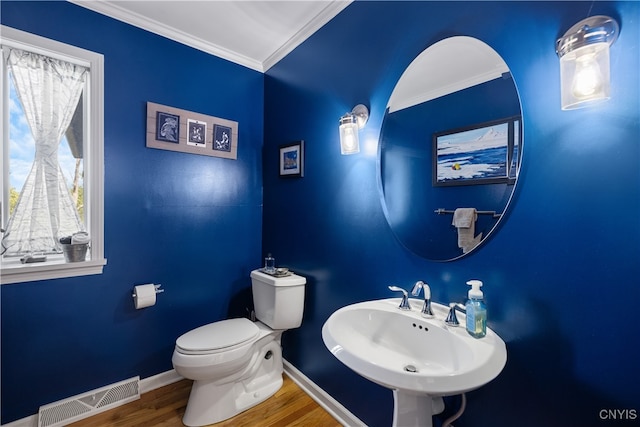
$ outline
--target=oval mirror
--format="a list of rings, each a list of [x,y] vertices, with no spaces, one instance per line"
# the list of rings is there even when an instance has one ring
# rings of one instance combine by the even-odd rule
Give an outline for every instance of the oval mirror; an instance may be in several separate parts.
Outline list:
[[[472,37],[458,36],[442,40],[423,51],[407,68],[396,85],[388,103],[380,135],[379,154],[379,174],[383,208],[388,222],[394,233],[405,247],[424,258],[437,261],[454,260],[475,250],[495,231],[511,200],[517,179],[523,146],[521,112],[518,93],[506,63],[491,47]]]

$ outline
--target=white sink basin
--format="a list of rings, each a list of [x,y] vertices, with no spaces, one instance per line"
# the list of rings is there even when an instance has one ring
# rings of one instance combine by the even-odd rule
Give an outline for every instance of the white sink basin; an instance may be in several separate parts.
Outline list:
[[[343,307],[332,314],[323,326],[322,335],[326,346],[336,358],[360,375],[378,384],[393,390],[396,401],[394,419],[395,425],[431,425],[431,415],[443,410],[441,399],[435,401],[435,407],[431,410],[432,405],[415,401],[416,395],[425,397],[430,404],[432,398],[463,393],[478,388],[495,378],[502,370],[506,362],[506,348],[504,342],[488,327],[486,337],[479,339],[473,338],[466,332],[464,314],[459,314],[460,327],[447,326],[444,322],[449,308],[433,302],[434,319],[423,318],[420,313],[423,300],[409,299],[412,311],[398,309],[400,298],[390,298],[359,303]],[[429,410],[420,416],[411,415],[411,420],[399,419],[398,407],[406,400],[409,395],[409,406],[420,405],[429,406]]]

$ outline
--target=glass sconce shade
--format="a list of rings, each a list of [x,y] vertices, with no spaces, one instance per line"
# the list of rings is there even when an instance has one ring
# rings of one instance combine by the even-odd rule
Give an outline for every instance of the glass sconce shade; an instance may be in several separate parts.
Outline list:
[[[605,100],[610,99],[609,52],[609,46],[606,42],[583,47],[567,54],[560,59],[561,73],[561,94],[562,108],[566,110],[579,108],[592,101]]]
[[[341,154],[345,155],[358,153],[360,151],[359,144],[359,137],[358,133],[360,129],[364,127],[368,119],[369,113],[367,107],[362,104],[357,104],[351,112],[344,115],[340,118],[340,127],[339,125],[340,136]]]
[[[562,109],[566,110],[584,107],[590,103],[610,99],[609,46],[616,40],[619,30],[617,22],[611,18],[604,16],[595,16],[579,22],[566,32],[556,43],[556,52],[560,58],[561,92]]]
[[[353,114],[346,114],[340,118],[340,135],[341,155],[354,154],[359,152],[359,137],[358,132],[359,130],[356,118]]]

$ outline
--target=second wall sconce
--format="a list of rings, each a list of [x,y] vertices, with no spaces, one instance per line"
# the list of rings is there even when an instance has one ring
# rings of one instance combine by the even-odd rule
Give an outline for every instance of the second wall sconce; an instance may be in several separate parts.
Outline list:
[[[562,110],[581,108],[595,101],[610,99],[609,47],[618,38],[619,26],[615,19],[600,15],[587,18],[572,26],[556,43],[556,52],[560,59],[561,89]]]
[[[363,128],[367,121],[369,116],[368,108],[362,104],[358,104],[353,108],[351,112],[346,114],[341,117],[339,123],[341,154],[344,155],[359,153],[359,137],[358,133],[361,128]]]

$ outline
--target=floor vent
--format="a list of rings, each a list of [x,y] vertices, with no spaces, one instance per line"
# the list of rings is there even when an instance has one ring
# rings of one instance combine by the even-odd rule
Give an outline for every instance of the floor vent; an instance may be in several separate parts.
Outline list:
[[[112,408],[131,402],[140,398],[139,376],[79,395],[46,405],[40,407],[38,415],[38,427],[55,427],[67,425],[71,422],[77,421],[94,415]]]

